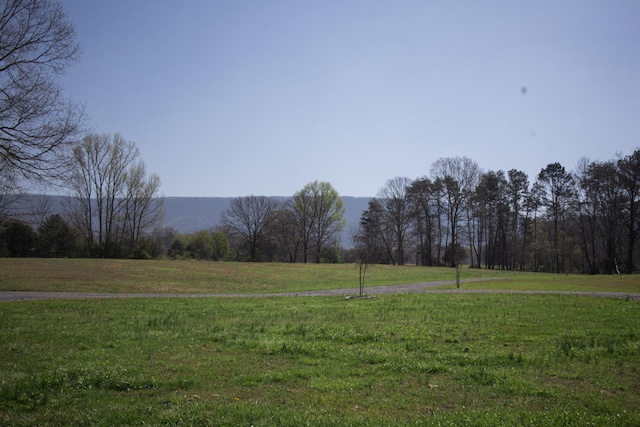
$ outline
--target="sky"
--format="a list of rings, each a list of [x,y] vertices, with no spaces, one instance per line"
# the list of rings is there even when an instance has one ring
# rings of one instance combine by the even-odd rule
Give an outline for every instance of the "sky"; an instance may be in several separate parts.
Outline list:
[[[632,153],[640,144],[640,2],[633,0],[446,1],[442,0],[335,1],[275,0],[112,0],[108,1],[60,0],[61,5],[73,23],[83,52],[81,59],[67,70],[61,81],[68,98],[86,105],[90,132],[118,134],[136,143],[149,172],[160,175],[164,196],[235,197],[251,195],[290,196],[314,180],[329,182],[343,196],[374,197],[387,180],[397,177],[417,178],[430,175],[431,166],[438,158],[467,156],[486,171],[518,169],[527,173],[531,182],[548,163],[558,162],[573,171],[581,158],[604,161]]]

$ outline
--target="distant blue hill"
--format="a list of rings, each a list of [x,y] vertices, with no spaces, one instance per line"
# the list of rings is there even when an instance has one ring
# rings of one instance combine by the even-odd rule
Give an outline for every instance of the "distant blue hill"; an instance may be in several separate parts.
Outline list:
[[[192,233],[199,230],[215,228],[221,221],[221,215],[228,207],[233,197],[164,197],[165,216],[161,226],[171,227],[182,233]],[[38,223],[44,216],[56,213],[63,213],[66,196],[56,196],[30,195],[24,196],[21,203],[17,205],[15,213],[29,222]],[[341,243],[343,247],[352,247],[351,234],[358,229],[361,214],[368,206],[369,198],[359,197],[341,196],[345,209],[345,216],[346,226],[341,235]],[[280,201],[288,200],[288,197],[272,197]]]
[[[198,230],[214,228],[221,223],[221,215],[228,207],[233,197],[166,197],[164,201],[165,213],[164,226],[171,227],[183,233],[191,233]],[[351,247],[351,233],[358,229],[361,214],[368,206],[369,198],[359,197],[341,196],[345,209],[345,218],[346,224],[341,236],[341,244],[345,247]],[[272,197],[278,200],[283,201],[289,199],[285,197]]]

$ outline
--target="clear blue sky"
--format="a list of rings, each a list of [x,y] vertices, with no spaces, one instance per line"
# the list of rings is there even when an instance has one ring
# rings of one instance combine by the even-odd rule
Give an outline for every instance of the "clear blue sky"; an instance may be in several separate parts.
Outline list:
[[[119,133],[138,144],[149,171],[160,175],[165,196],[290,196],[312,180],[329,181],[342,196],[374,196],[387,180],[397,176],[416,177],[428,175],[432,163],[440,157],[467,156],[485,170],[524,170],[533,182],[539,170],[556,161],[572,171],[581,157],[607,161],[640,147],[640,0],[514,1],[380,1],[112,0],[106,1],[64,0],[60,2],[74,24],[84,55],[62,78],[68,96],[87,105],[90,126],[95,132]]]

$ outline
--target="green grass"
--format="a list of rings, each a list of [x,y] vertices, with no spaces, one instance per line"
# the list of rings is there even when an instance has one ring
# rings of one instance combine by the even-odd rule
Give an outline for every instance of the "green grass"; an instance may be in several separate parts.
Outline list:
[[[475,295],[412,294],[349,301],[339,297],[215,299],[152,299],[18,302],[0,304],[0,423],[5,425],[68,424],[123,425],[129,424],[178,425],[607,425],[638,425],[640,421],[640,335],[640,304],[627,300],[559,295]]]
[[[18,259],[0,258],[0,291],[35,291],[133,293],[244,293],[253,294],[347,288],[358,288],[358,270],[353,264],[299,264],[175,261],[168,260],[154,261],[87,259]],[[640,293],[640,279],[639,275],[599,276],[565,275],[496,271],[462,268],[461,279],[482,278],[495,278],[500,280],[463,284],[463,289],[507,289],[573,291],[602,291]],[[367,271],[365,287],[410,283],[455,280],[455,270],[451,268],[406,266],[372,265]],[[452,284],[443,288],[455,288]]]
[[[175,261],[169,260],[155,261],[87,259],[14,259],[0,258],[0,290],[102,292],[216,293],[260,293],[313,290],[358,287],[358,269],[352,264],[306,264]],[[404,267],[376,265],[370,267],[367,273],[366,285],[371,286],[455,279],[455,269],[439,268]],[[493,272],[468,270],[465,274],[469,277],[495,276]]]
[[[408,294],[349,300],[339,297],[179,298],[59,300],[0,303],[0,425],[236,425],[272,426],[485,425],[640,426],[640,303],[634,300],[550,294]],[[59,291],[256,293],[355,287],[359,271],[352,265],[251,264],[169,261],[71,260],[0,260],[0,289]],[[501,279],[461,285],[466,289],[492,289],[639,292],[639,276],[573,276],[500,272],[463,269],[461,277],[495,277]],[[372,266],[368,273],[368,286],[455,279],[454,270],[443,268]]]
[[[500,277],[500,280],[464,284],[464,289],[529,290],[572,292],[578,291],[591,292],[607,292],[640,293],[640,276],[636,275],[572,275],[536,273],[506,272],[502,272],[495,277]]]

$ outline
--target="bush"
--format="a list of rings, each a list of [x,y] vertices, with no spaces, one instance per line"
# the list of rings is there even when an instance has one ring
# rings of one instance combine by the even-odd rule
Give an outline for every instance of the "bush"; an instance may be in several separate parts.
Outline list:
[[[65,220],[58,214],[48,216],[38,230],[38,237],[37,252],[39,257],[72,257],[76,255],[78,244],[78,240],[76,235],[73,230]]]
[[[27,257],[35,255],[35,247],[37,240],[36,235],[30,226],[22,222],[15,220],[5,220],[0,223],[0,256],[5,257]]]

